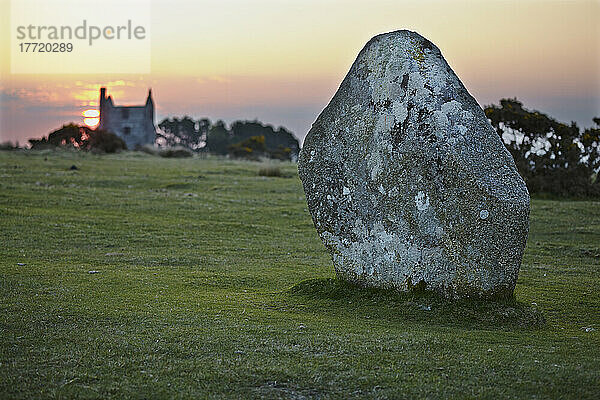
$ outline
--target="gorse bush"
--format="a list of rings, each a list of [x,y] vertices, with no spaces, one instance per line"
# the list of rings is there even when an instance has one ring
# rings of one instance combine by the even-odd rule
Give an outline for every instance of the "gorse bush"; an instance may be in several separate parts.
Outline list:
[[[279,145],[276,149],[270,150],[268,152],[269,158],[280,160],[284,161],[293,159],[292,158],[292,149],[288,147],[285,147],[281,145]]]
[[[235,158],[241,158],[253,160],[257,160],[261,157],[265,155],[266,150],[265,143],[265,136],[253,136],[243,141],[229,146],[228,145],[229,155]]]

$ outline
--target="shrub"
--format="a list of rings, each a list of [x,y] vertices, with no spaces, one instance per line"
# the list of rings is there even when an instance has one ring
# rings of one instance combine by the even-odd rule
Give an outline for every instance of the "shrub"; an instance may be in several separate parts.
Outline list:
[[[140,146],[137,150],[144,153],[152,155],[159,155],[159,152],[157,148],[156,149],[153,145],[145,144],[147,145]]]
[[[171,147],[164,149],[160,150],[159,154],[161,157],[170,158],[183,158],[192,157],[193,155],[192,151],[186,148],[182,147]]]
[[[93,151],[104,153],[115,153],[127,149],[126,143],[119,137],[113,133],[103,130],[98,130],[98,129],[88,133],[88,137],[87,142],[84,141],[82,148]]]
[[[284,146],[280,145],[274,150],[267,151],[270,158],[284,161],[288,161],[292,159],[292,152],[291,148],[287,147],[282,147]]]
[[[122,150],[126,150],[126,143],[114,133],[99,129],[93,130],[86,126],[80,126],[72,123],[64,125],[60,128],[52,132],[46,137],[39,139],[33,139],[29,140],[32,149],[45,149],[61,147],[64,148],[71,148],[104,153],[113,153]]]
[[[15,150],[19,149],[18,141],[17,143],[13,145],[13,143],[9,141],[4,142],[0,143],[0,150]]]
[[[259,176],[272,177],[280,177],[284,176],[280,168],[276,166],[265,166],[267,167],[263,167],[258,170],[258,174]]]

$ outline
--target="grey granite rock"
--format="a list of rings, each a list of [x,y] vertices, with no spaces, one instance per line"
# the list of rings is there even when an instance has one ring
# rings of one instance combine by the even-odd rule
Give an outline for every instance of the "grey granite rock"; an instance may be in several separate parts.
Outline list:
[[[340,277],[366,286],[385,287],[408,290],[414,287],[430,289],[450,298],[473,296],[509,296],[513,293],[528,233],[529,195],[510,155],[478,105],[449,66],[436,46],[416,33],[402,30],[376,36],[366,44],[330,102],[314,123],[305,140],[298,166],[313,221],[322,240],[331,253],[336,273]]]

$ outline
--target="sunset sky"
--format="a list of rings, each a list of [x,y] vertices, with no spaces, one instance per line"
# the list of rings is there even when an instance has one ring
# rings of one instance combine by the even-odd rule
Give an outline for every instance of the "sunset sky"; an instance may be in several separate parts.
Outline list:
[[[466,87],[482,106],[506,97],[517,97],[527,108],[538,109],[566,122],[573,120],[584,126],[590,126],[592,117],[600,115],[600,2],[596,1],[325,1],[225,1],[153,1],[151,11],[151,74],[39,74],[10,74],[10,1],[0,0],[0,141],[17,140],[23,144],[29,138],[42,136],[70,121],[82,123],[82,110],[97,106],[99,86],[106,86],[117,104],[144,104],[148,87],[153,89],[158,121],[167,116],[207,117],[213,120],[256,119],[292,130],[298,138],[303,138],[316,117],[332,96],[360,50],[371,37],[379,33],[400,29],[415,30],[436,44]]]

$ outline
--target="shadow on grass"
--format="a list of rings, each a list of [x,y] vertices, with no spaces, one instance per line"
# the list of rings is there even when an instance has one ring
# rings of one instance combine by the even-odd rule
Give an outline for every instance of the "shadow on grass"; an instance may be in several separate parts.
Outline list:
[[[359,319],[380,319],[392,322],[413,322],[467,328],[502,330],[525,329],[539,329],[545,327],[545,319],[541,310],[513,299],[491,300],[475,299],[447,300],[431,291],[410,292],[406,293],[390,290],[371,288],[364,288],[342,280],[331,278],[310,279],[296,284],[284,293],[291,302],[290,307],[296,305],[315,312],[340,313],[349,313]]]

